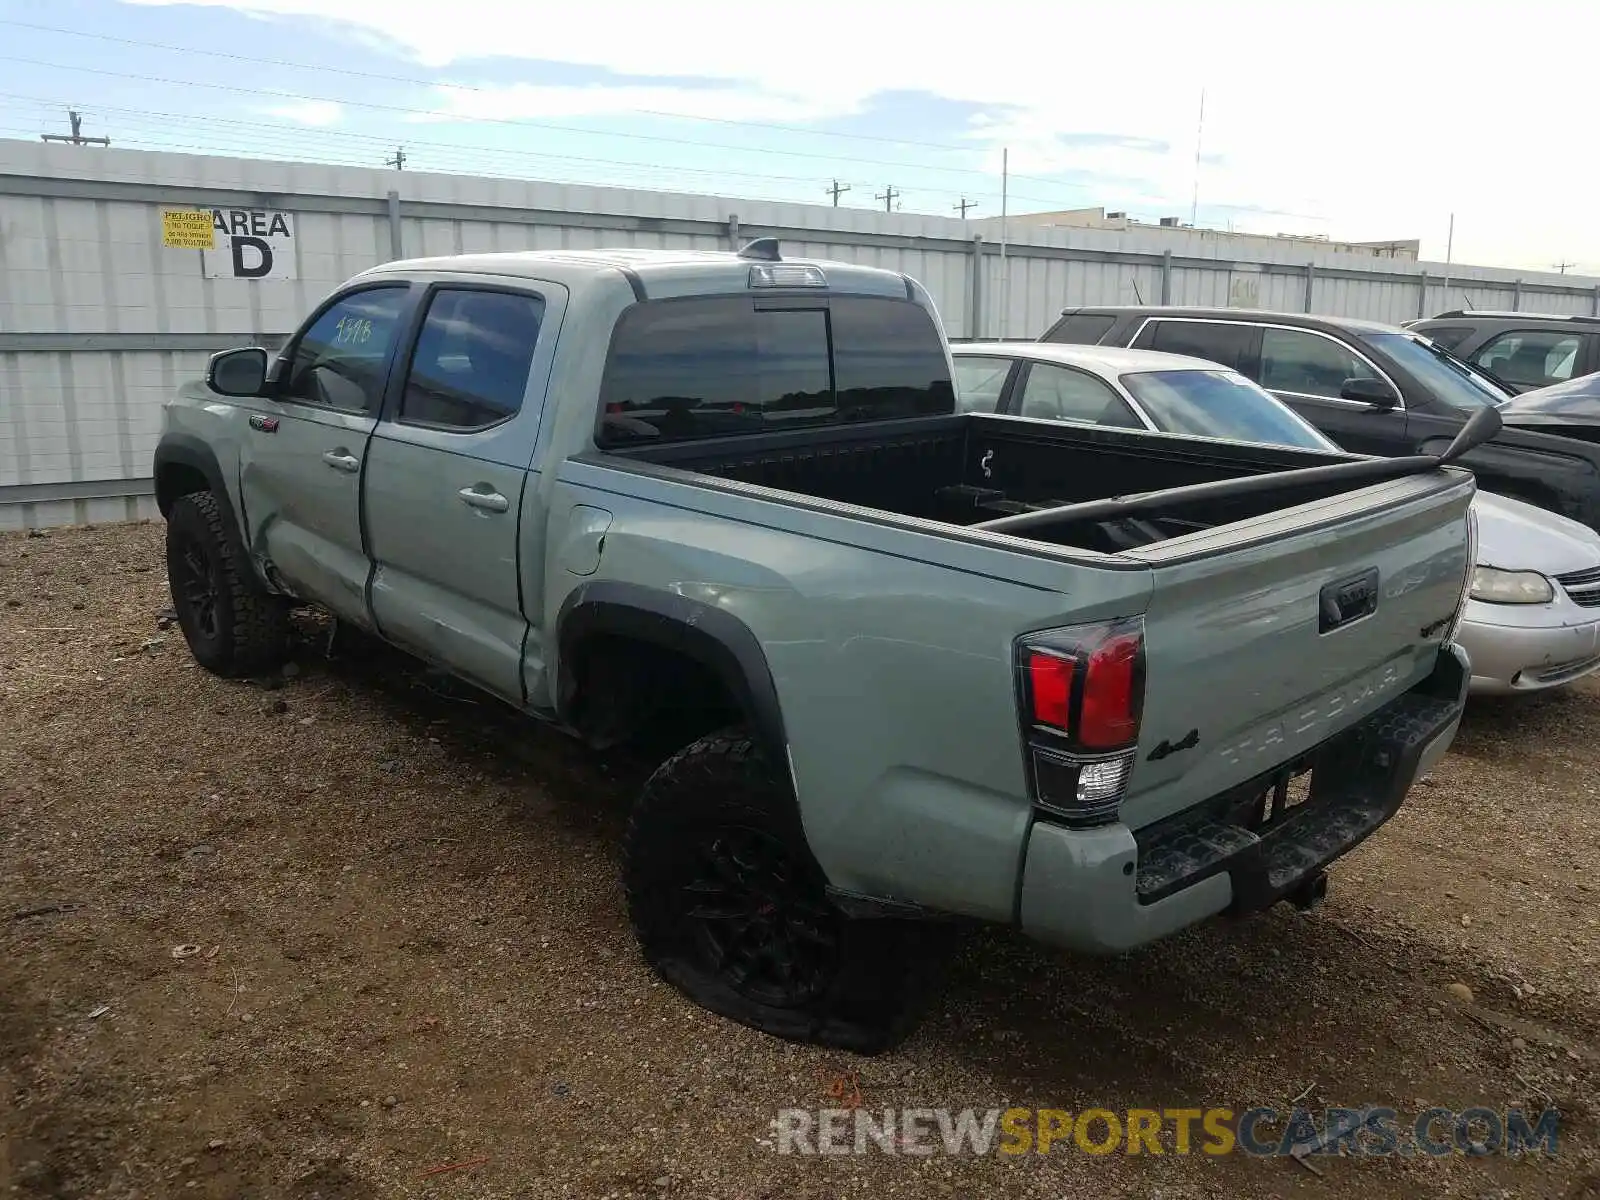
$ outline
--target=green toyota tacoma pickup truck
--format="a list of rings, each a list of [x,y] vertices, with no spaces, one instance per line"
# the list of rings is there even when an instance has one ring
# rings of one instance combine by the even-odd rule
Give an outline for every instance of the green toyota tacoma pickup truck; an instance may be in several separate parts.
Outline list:
[[[392,262],[360,274],[327,298],[273,360],[259,347],[227,351],[167,406],[153,468],[178,619],[197,661],[224,677],[269,673],[287,653],[289,609],[312,603],[599,747],[678,727],[684,740],[637,797],[623,852],[628,907],[644,956],[661,975],[703,1006],[777,1035],[874,1053],[904,1036],[917,1010],[925,934],[951,916],[1010,924],[1045,942],[1092,952],[1124,951],[1218,914],[1319,899],[1328,864],[1380,827],[1454,736],[1469,674],[1452,638],[1472,560],[1471,477],[1450,460],[1494,430],[1491,410],[1441,456],[1361,460],[1294,470],[1263,448],[958,412],[947,345],[928,292],[906,275],[846,264],[785,259],[770,238],[733,252],[617,251],[481,254]]]

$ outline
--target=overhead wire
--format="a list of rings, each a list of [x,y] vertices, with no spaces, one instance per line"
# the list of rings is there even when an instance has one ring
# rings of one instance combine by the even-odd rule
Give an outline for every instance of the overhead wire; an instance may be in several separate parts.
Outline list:
[[[816,183],[815,176],[786,175],[729,168],[711,168],[583,156],[465,143],[447,143],[401,136],[405,146],[433,148],[442,153],[432,157],[442,165],[461,164],[466,173],[480,173],[477,160],[463,162],[463,155],[487,154],[529,160],[554,160],[646,172],[743,178],[808,185]],[[248,154],[270,134],[290,139],[298,146],[319,139],[357,142],[389,150],[397,140],[392,136],[260,121],[187,114],[107,104],[77,106],[83,111],[122,118],[131,117],[176,124],[181,128],[197,123],[224,125],[248,135],[237,152]],[[58,107],[65,102],[23,93],[0,92],[0,97],[41,105]],[[1060,204],[1063,198],[1025,195],[1012,190],[1012,197],[1037,204]],[[342,102],[323,97],[282,95],[284,99]],[[995,198],[998,194],[967,188],[969,194]],[[914,163],[895,167],[901,171],[926,169]],[[926,184],[908,190],[928,192],[938,189]],[[783,202],[793,202],[793,196],[781,198]],[[959,170],[954,168],[931,168],[942,171]],[[191,86],[221,86],[195,83]],[[584,181],[600,187],[604,183]],[[187,81],[171,81],[183,85]]]
[[[440,90],[493,95],[494,88],[255,56],[1,18],[0,26],[244,63],[422,86]],[[601,137],[614,137],[748,153],[759,153],[840,163],[845,162],[904,171],[935,172],[993,179],[993,172],[979,168],[885,162],[814,151],[802,151],[768,146],[732,145],[629,131],[597,129],[517,117],[459,116],[458,120],[522,126]],[[448,110],[418,109],[347,98],[276,91],[196,80],[175,79],[66,64],[39,63],[35,65],[168,85],[209,88],[292,101],[334,104],[442,120],[452,119]],[[649,109],[631,109],[628,115],[791,133],[815,139],[836,138],[967,154],[983,153],[984,147],[919,140]],[[810,184],[812,178],[743,171],[717,171],[705,168],[682,167],[673,169],[696,174],[715,174]],[[1009,178],[1041,183],[1051,188],[1080,193],[1088,190],[1086,185],[1012,171]],[[643,169],[661,166],[612,159],[590,158],[592,164]],[[1012,191],[1010,195],[1030,203],[1054,204],[1062,201],[1026,195]],[[1224,204],[1212,206],[1235,211],[1274,212],[1278,210]],[[1279,215],[1321,221],[1325,218],[1279,211]],[[36,62],[2,55],[0,61]],[[331,136],[336,131],[316,130],[313,136]],[[495,152],[496,148],[471,147],[474,151]],[[923,186],[912,191],[949,190]],[[548,155],[583,162],[582,157]],[[410,144],[428,144],[416,139],[406,139]],[[984,193],[991,200],[998,192]],[[431,143],[444,150],[444,143]]]
[[[190,47],[0,18],[0,25],[185,54],[194,54],[250,64],[300,69],[392,83],[402,83],[492,95],[492,89],[480,86],[298,62],[287,60],[249,56],[197,47]],[[762,122],[695,114],[684,114],[661,110],[635,109],[634,113],[664,118],[797,133],[811,137],[831,137],[971,154],[973,147],[951,144],[832,130],[825,131],[773,122]]]

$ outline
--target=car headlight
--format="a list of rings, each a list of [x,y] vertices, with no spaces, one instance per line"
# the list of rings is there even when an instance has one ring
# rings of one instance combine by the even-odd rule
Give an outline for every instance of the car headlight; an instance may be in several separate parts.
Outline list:
[[[1470,595],[1472,599],[1490,603],[1509,604],[1524,604],[1547,603],[1555,598],[1554,586],[1547,577],[1537,571],[1511,571],[1479,565],[1473,571]]]

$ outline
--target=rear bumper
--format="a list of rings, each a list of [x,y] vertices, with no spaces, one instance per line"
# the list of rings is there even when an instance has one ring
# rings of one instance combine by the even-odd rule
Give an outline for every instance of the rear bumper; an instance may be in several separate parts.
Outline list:
[[[1444,755],[1456,733],[1471,674],[1465,652],[1453,645],[1442,652],[1431,677],[1317,750],[1311,797],[1265,829],[1255,830],[1229,820],[1226,798],[1136,832],[1122,825],[1075,831],[1037,820],[1028,837],[1019,907],[1021,929],[1041,941],[1089,952],[1116,952],[1153,941],[1218,913],[1256,911],[1280,900],[1364,840],[1396,812],[1414,781]]]

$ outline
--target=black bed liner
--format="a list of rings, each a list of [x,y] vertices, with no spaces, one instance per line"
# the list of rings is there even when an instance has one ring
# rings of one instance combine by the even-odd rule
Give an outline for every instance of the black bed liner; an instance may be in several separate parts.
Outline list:
[[[1052,528],[1052,537],[1111,551],[1307,502],[1375,482],[1439,468],[1441,457],[1376,458],[977,414],[955,415],[793,429],[605,451],[606,455],[927,519],[1032,537]]]

